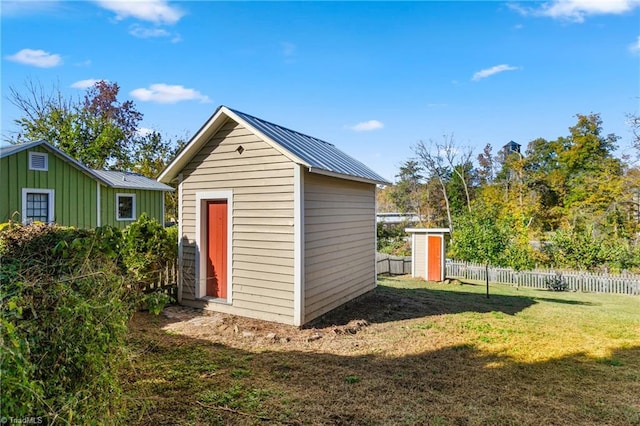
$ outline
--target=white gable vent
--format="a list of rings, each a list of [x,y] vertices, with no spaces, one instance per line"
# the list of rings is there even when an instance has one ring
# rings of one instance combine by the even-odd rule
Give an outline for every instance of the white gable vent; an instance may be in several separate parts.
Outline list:
[[[29,152],[29,170],[48,171],[48,156],[46,153],[34,152]]]

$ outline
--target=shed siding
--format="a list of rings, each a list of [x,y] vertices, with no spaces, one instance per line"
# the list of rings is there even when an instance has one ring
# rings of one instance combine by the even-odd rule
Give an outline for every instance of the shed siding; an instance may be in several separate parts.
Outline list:
[[[375,269],[375,229],[375,185],[344,180],[306,172],[304,179],[305,257],[304,265],[305,285],[305,323],[374,288],[376,284]]]
[[[197,255],[196,238],[196,192],[232,190],[233,194],[232,219],[232,270],[228,277],[232,282],[232,305],[211,302],[207,307],[223,312],[261,319],[289,323],[293,323],[293,251],[294,165],[283,155],[242,126],[229,119],[183,169],[182,197],[180,201],[183,251],[182,292],[183,304],[201,306],[195,295],[195,260]],[[240,154],[237,150],[240,145],[245,149]]]
[[[95,180],[42,146],[37,146],[0,159],[0,222],[5,222],[11,219],[16,220],[22,220],[22,188],[54,189],[54,222],[66,226],[72,226],[82,228],[92,228],[97,226],[97,210],[96,206],[97,188]],[[29,170],[28,163],[28,152],[42,152],[48,154],[48,171]],[[13,212],[20,212],[14,216]]]
[[[147,213],[149,217],[154,218],[161,224],[163,223],[163,201],[164,193],[161,191],[143,190],[123,189],[101,186],[101,225],[109,225],[123,229],[133,222],[133,220],[116,220],[116,194],[135,194],[135,219],[139,218],[143,213]]]
[[[414,265],[414,277],[421,277],[426,279],[426,247],[427,235],[424,233],[415,233],[412,237],[416,239],[413,248],[415,252],[413,259]]]

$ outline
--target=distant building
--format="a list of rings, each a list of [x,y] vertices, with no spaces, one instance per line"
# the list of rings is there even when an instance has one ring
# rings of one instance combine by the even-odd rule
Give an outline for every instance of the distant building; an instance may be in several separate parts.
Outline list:
[[[521,145],[513,141],[510,141],[502,147],[498,154],[499,162],[504,163],[509,156],[513,153],[521,154]]]
[[[420,216],[415,213],[407,213],[391,212],[389,213],[377,213],[376,218],[378,223],[382,223],[386,226],[389,226],[403,224],[415,224],[420,222]]]

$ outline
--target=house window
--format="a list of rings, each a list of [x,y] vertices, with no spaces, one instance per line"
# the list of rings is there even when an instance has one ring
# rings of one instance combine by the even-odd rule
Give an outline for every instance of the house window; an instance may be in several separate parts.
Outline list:
[[[50,189],[38,189],[22,188],[22,204],[23,222],[28,223],[35,222],[35,221],[47,223],[53,222],[54,218],[53,212],[54,208],[54,190]]]
[[[135,194],[116,194],[116,220],[135,220]]]
[[[29,152],[29,170],[44,171],[48,171],[48,156],[46,153],[36,152]]]

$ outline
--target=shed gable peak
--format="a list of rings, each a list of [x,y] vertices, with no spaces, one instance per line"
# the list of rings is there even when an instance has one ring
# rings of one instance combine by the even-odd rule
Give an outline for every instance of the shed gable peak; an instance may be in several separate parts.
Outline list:
[[[360,162],[338,149],[332,144],[322,140],[239,111],[221,105],[213,115],[200,129],[177,156],[160,175],[157,180],[167,183],[177,177],[180,172],[197,152],[203,147],[206,142],[224,123],[228,118],[243,126],[276,149],[292,161],[308,168],[310,172],[328,175],[343,179],[359,181],[375,184],[388,184],[389,182]]]

